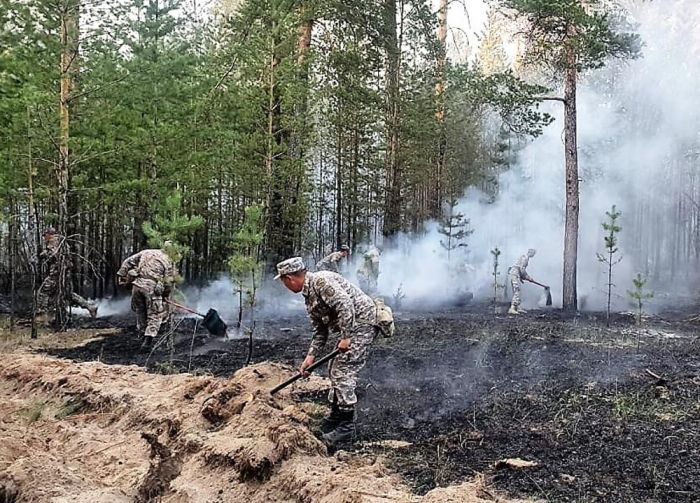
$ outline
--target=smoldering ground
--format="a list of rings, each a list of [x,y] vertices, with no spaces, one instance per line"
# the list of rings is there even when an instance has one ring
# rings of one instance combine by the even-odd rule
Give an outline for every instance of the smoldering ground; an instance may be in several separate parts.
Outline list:
[[[663,454],[669,474],[655,498],[664,502],[663,491],[688,491],[700,478],[684,457],[667,455],[671,435],[689,452],[699,445],[694,433],[692,403],[699,389],[692,379],[697,373],[698,355],[693,343],[695,328],[680,321],[688,314],[679,313],[676,318],[650,319],[646,329],[635,329],[631,317],[616,315],[609,330],[593,314],[570,318],[555,310],[516,319],[494,315],[488,303],[475,303],[459,310],[411,313],[399,320],[395,338],[375,340],[367,365],[359,377],[358,439],[353,449],[372,453],[384,447],[372,447],[372,441],[397,440],[413,444],[410,448],[383,452],[396,470],[420,492],[473,477],[474,471],[490,474],[495,460],[516,456],[537,461],[541,467],[527,473],[503,475],[493,484],[523,494],[541,494],[537,486],[544,487],[553,501],[587,497],[592,501],[642,501],[650,495],[648,485],[655,480],[652,468]],[[142,353],[130,320],[112,319],[112,325],[126,325],[124,333],[91,340],[82,346],[48,350],[51,355],[82,361],[145,365],[153,372],[188,372],[228,377],[246,364],[247,340],[222,341],[194,331],[191,319],[183,322],[175,332],[172,349],[165,344],[149,356]],[[305,354],[311,337],[308,323],[302,315],[295,318],[261,320],[254,343],[253,362],[272,361],[289,365],[290,376]],[[558,483],[560,473],[571,474],[577,480],[567,484]],[[325,391],[305,398],[327,404]],[[659,381],[672,397],[659,399]],[[655,420],[657,414],[675,414],[673,420]],[[662,382],[650,377],[646,369],[664,377]],[[601,446],[595,431],[602,432],[605,441]],[[628,477],[630,466],[635,466],[635,478]],[[683,497],[672,501],[693,501]]]

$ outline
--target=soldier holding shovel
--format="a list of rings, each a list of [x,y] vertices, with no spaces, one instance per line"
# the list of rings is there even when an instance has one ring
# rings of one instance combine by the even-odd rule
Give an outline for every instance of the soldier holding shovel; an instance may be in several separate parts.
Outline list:
[[[331,330],[339,333],[340,339],[336,347],[341,353],[331,362],[329,371],[331,384],[329,399],[331,403],[331,413],[324,419],[322,427],[324,442],[332,447],[353,437],[357,397],[355,393],[357,374],[364,367],[369,349],[377,333],[377,309],[373,300],[357,287],[338,274],[328,271],[308,272],[300,256],[277,263],[278,278],[290,291],[304,295],[307,312],[313,328],[313,337],[309,351],[300,368],[300,374],[305,375],[325,345]]]
[[[526,270],[529,264],[529,259],[535,256],[537,250],[533,249],[529,249],[526,254],[520,257],[513,266],[511,266],[508,272],[513,292],[512,302],[508,314],[515,315],[526,313],[526,311],[520,307],[521,303],[521,286],[523,281],[527,281],[540,286],[544,288],[548,295],[547,305],[551,305],[551,297],[549,293],[549,287],[538,282],[528,275]]]

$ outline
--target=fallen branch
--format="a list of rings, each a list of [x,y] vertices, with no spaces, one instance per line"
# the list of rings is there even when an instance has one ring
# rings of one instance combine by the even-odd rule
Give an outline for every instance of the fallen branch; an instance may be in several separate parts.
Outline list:
[[[82,458],[87,458],[105,451],[110,449],[122,445],[132,440],[130,439],[126,439],[121,441],[107,446],[101,449],[85,454],[78,455],[69,459],[72,461]]]

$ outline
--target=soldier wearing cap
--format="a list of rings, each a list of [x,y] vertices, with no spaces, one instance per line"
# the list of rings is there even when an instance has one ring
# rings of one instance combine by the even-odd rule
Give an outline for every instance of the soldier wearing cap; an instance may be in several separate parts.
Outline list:
[[[340,273],[340,264],[343,259],[349,256],[350,252],[350,248],[346,245],[342,245],[338,251],[331,253],[318,262],[317,267],[317,271],[329,271],[337,273]]]
[[[47,311],[51,303],[55,300],[58,293],[61,276],[61,256],[65,258],[63,266],[65,269],[69,269],[71,264],[70,251],[68,244],[64,236],[60,235],[54,228],[47,228],[43,235],[44,241],[44,247],[39,257],[48,264],[48,273],[41,284],[37,293],[37,305],[40,311]],[[71,291],[69,300],[71,305],[87,309],[93,319],[97,314],[97,306],[76,293]]]
[[[151,347],[158,334],[161,325],[168,317],[168,308],[167,304],[176,276],[176,267],[168,252],[173,245],[169,242],[165,242],[162,249],[147,249],[129,257],[123,262],[117,273],[118,281],[120,285],[132,284],[131,309],[135,312],[137,321],[137,330],[143,333],[144,338],[142,348],[147,349]]]
[[[277,263],[277,276],[290,291],[303,294],[308,315],[313,328],[313,335],[309,351],[300,368],[300,372],[306,375],[306,371],[323,349],[331,331],[339,333],[338,349],[342,352],[331,364],[329,369],[331,385],[329,400],[332,406],[330,414],[324,419],[322,427],[324,441],[331,446],[350,439],[354,431],[355,409],[357,398],[355,391],[358,372],[364,367],[369,349],[377,333],[376,306],[371,298],[340,275],[329,271],[309,272],[299,256]]]
[[[529,249],[526,254],[521,256],[514,265],[509,268],[508,273],[513,292],[512,302],[508,314],[516,315],[526,313],[526,311],[520,307],[521,301],[521,286],[523,281],[526,281],[540,285],[528,274],[526,270],[529,264],[529,259],[535,256],[537,250],[533,249]]]

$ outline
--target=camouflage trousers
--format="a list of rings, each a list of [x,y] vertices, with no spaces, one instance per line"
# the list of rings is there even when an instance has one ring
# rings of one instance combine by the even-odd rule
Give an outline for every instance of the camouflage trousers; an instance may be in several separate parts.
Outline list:
[[[337,356],[330,364],[329,372],[331,384],[331,389],[329,393],[329,401],[333,402],[337,400],[339,406],[352,406],[358,401],[355,391],[357,383],[357,375],[365,365],[370,346],[376,335],[376,327],[372,325],[358,325],[351,335],[351,345],[350,350]]]
[[[358,285],[362,291],[371,297],[377,294],[378,288],[378,278],[371,275],[364,274],[360,273],[358,276]]]
[[[509,276],[513,293],[511,305],[512,307],[517,309],[521,303],[521,289],[522,281],[519,272],[514,273],[509,273]]]
[[[162,323],[168,318],[169,311],[162,295],[157,295],[133,284],[132,290],[131,309],[136,313],[137,328],[139,332],[143,331],[144,337],[157,337],[159,331]]]
[[[59,285],[59,270],[52,268],[41,284],[37,294],[37,306],[40,311],[48,311],[51,305],[55,303]],[[70,296],[70,302],[72,306],[76,306],[84,309],[88,309],[92,306],[86,299],[74,292],[72,292]]]

